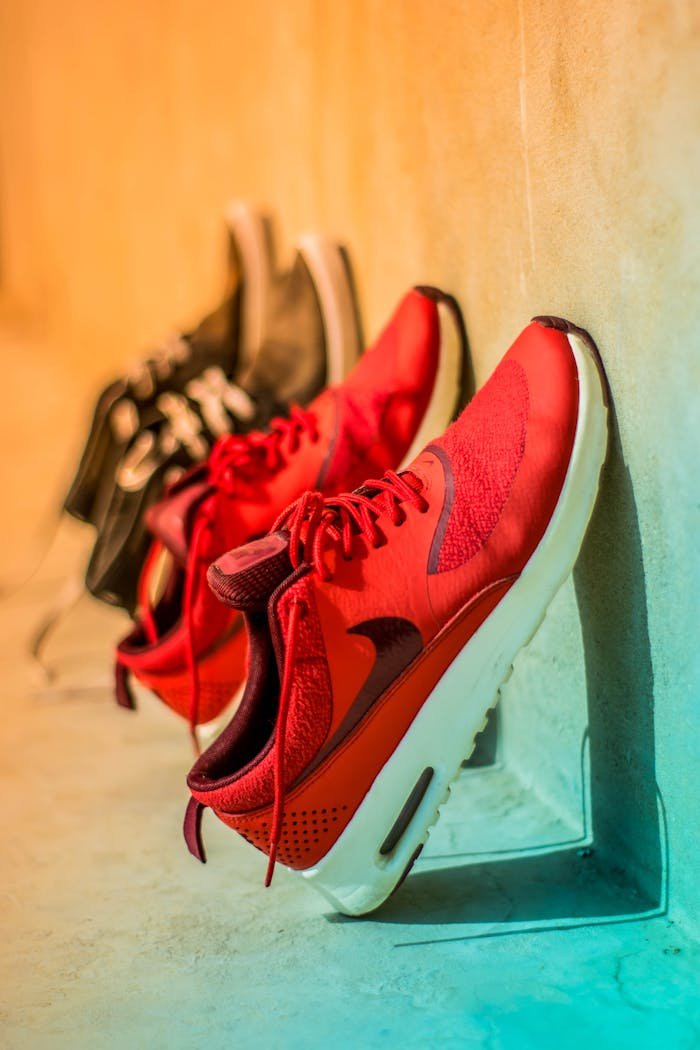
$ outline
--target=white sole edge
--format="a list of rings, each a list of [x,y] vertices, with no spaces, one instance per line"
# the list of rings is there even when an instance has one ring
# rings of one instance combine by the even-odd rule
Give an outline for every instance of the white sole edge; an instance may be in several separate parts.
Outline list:
[[[228,227],[235,240],[241,261],[243,288],[240,341],[240,358],[243,365],[250,363],[262,342],[270,288],[273,276],[273,263],[271,247],[272,239],[270,219],[244,201],[237,200],[229,202],[225,209],[224,216]]]
[[[298,873],[326,897],[336,910],[347,915],[366,915],[384,902],[401,880],[418,848],[424,843],[464,759],[520,649],[533,637],[556,593],[572,571],[594,507],[607,444],[607,415],[601,374],[592,352],[577,334],[567,334],[579,372],[579,415],[571,459],[560,497],[546,531],[517,581],[442,676],[387,764],[381,770],[340,839],[315,867]],[[429,766],[435,771],[417,808],[393,851],[385,857],[378,852],[421,773]]]
[[[440,328],[439,359],[437,373],[430,400],[418,430],[398,470],[402,470],[416,458],[428,444],[443,432],[460,406],[464,350],[460,331],[453,312],[443,303],[438,303],[438,313]]]
[[[321,310],[326,342],[327,372],[326,382],[330,386],[342,382],[357,360],[362,349],[354,295],[347,263],[343,252],[339,245],[322,234],[306,233],[298,238],[297,247],[312,277]]]

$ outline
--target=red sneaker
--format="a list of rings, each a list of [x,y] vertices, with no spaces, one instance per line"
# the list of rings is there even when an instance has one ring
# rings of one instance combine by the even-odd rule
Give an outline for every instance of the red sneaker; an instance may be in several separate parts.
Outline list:
[[[117,696],[122,705],[133,706],[126,675],[131,672],[194,727],[219,717],[246,676],[247,643],[243,615],[218,601],[206,584],[206,567],[225,551],[265,534],[281,511],[309,487],[330,495],[358,485],[370,470],[381,472],[411,458],[428,438],[439,432],[463,403],[466,349],[461,315],[453,299],[434,289],[416,288],[405,296],[374,348],[366,352],[345,381],[321,394],[306,412],[295,409],[288,420],[275,419],[268,432],[222,438],[205,466],[196,469],[151,512],[150,526],[175,559],[164,592],[153,609],[146,598],[157,571],[160,545],[153,546],[141,579],[141,615],[132,633],[117,648]]]
[[[193,795],[184,824],[189,847],[203,860],[199,830],[202,807],[211,807],[221,820],[269,855],[267,883],[277,860],[300,872],[342,912],[361,915],[381,905],[411,867],[516,654],[535,632],[549,603],[574,565],[595,501],[607,440],[605,384],[597,351],[587,333],[557,318],[538,318],[522,332],[489,381],[453,425],[418,455],[403,474],[389,472],[354,492],[331,498],[308,493],[280,517],[271,536],[220,558],[209,578],[222,599],[247,610],[252,663],[248,685],[234,720],[194,766],[187,780]]]

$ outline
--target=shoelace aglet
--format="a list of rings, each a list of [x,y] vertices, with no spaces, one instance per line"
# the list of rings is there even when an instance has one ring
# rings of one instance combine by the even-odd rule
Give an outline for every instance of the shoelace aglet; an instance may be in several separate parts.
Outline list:
[[[276,864],[277,844],[270,842],[270,849],[268,857],[268,863],[264,883],[265,888],[268,888],[271,884]]]

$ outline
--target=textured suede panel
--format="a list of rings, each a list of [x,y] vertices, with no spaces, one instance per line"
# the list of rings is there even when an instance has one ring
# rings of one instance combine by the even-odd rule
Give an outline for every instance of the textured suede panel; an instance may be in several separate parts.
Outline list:
[[[283,638],[289,620],[290,604],[294,596],[301,597],[307,606],[298,628],[295,665],[284,744],[285,770],[285,783],[288,787],[302,771],[321,746],[327,734],[331,719],[331,698],[330,679],[319,619],[309,578],[305,576],[283,594],[277,606],[277,615]],[[193,792],[201,801],[218,811],[226,811],[225,820],[232,813],[254,809],[271,803],[274,795],[274,768],[277,727],[272,744],[241,777],[217,789],[203,793]]]
[[[528,387],[525,371],[517,361],[507,359],[501,363],[490,379],[467,407],[459,421],[451,426],[434,444],[443,449],[449,457],[454,485],[454,500],[444,509],[449,513],[437,558],[437,572],[443,572],[459,567],[478,552],[498,522],[515,478],[525,450],[529,406]]]

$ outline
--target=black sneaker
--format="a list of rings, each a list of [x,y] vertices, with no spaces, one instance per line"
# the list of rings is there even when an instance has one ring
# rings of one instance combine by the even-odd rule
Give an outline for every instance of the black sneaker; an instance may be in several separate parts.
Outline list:
[[[111,498],[116,467],[134,436],[142,429],[153,425],[160,417],[156,404],[158,397],[166,391],[182,392],[188,382],[208,367],[218,367],[230,376],[251,359],[261,340],[265,307],[273,269],[271,223],[268,217],[253,210],[243,202],[233,202],[226,211],[226,219],[229,236],[228,285],[224,302],[193,331],[173,338],[128,375],[110,384],[98,398],[88,436],[76,474],[64,503],[64,509],[73,516],[96,525],[100,523]]]
[[[273,277],[268,286],[264,336],[254,360],[238,372],[234,384],[220,367],[212,366],[186,384],[183,393],[164,392],[156,397],[149,422],[133,436],[116,469],[108,503],[102,512],[98,535],[86,574],[86,586],[95,597],[133,612],[137,603],[137,582],[150,541],[144,512],[161,497],[164,489],[193,464],[205,458],[221,434],[263,428],[273,416],[285,414],[290,403],[304,405],[314,398],[326,384],[340,381],[356,359],[361,343],[353,283],[345,250],[318,234],[301,237],[293,264],[287,273]]]

